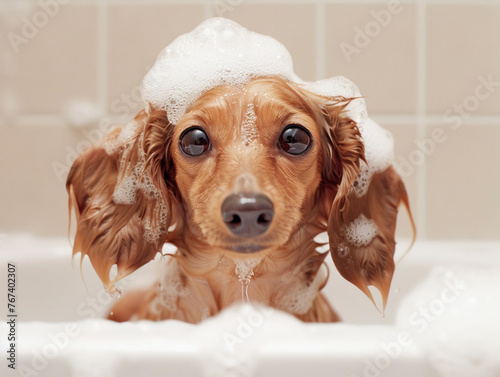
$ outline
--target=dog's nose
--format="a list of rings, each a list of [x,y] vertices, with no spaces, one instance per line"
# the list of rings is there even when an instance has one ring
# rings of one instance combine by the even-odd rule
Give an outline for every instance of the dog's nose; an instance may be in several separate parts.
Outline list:
[[[271,200],[266,196],[259,194],[234,194],[227,197],[223,203],[221,209],[223,220],[231,232],[235,235],[248,238],[254,237],[264,233],[269,227],[272,221],[274,214],[274,209]]]

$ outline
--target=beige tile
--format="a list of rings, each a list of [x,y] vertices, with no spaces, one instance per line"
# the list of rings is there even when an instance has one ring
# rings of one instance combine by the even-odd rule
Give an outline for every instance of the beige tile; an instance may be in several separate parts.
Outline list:
[[[381,124],[383,127],[391,132],[394,138],[395,150],[395,161],[406,188],[409,199],[411,213],[415,222],[417,221],[418,212],[417,211],[417,167],[413,167],[409,168],[407,161],[410,154],[415,148],[415,141],[417,133],[415,124],[393,124],[389,125],[385,124]],[[403,205],[401,205],[399,209],[398,221],[396,231],[396,239],[409,239],[413,237],[413,232],[410,219]],[[417,237],[419,233],[419,229],[417,229]]]
[[[0,172],[3,184],[1,189],[0,202],[2,213],[0,220],[0,229],[6,232],[24,232],[46,236],[66,236],[68,227],[67,195],[65,188],[65,181],[67,173],[72,162],[76,157],[76,149],[79,143],[86,139],[81,132],[66,127],[48,126],[27,127],[17,126],[7,126],[0,129],[1,134],[0,143]]]
[[[500,124],[498,125],[464,125],[455,130],[450,126],[439,126],[429,127],[427,138],[430,139],[432,132],[437,133],[436,129],[441,129],[446,141],[436,145],[435,152],[430,154],[426,162],[427,173],[426,204],[426,216],[427,234],[429,238],[450,239],[470,239],[475,238],[500,239],[499,225],[500,203],[499,189],[500,185],[500,150],[498,146],[500,139]]]
[[[4,3],[0,3],[0,33],[3,37],[0,40],[0,123],[0,127],[5,124],[6,118],[16,112],[14,106],[10,100],[14,94],[13,90],[14,84],[13,76],[17,70],[17,63],[15,54],[6,36],[16,25],[9,24],[9,20],[13,19],[14,13],[6,8]]]
[[[205,6],[192,4],[149,4],[114,4],[109,6],[108,13],[108,44],[109,108],[111,113],[122,117],[124,121],[133,117],[143,105],[139,90],[140,85],[145,74],[153,66],[160,51],[173,41],[177,36],[190,31],[203,20]]]
[[[448,111],[456,112],[454,104],[464,107],[464,112],[468,114],[487,115],[500,115],[500,33],[496,32],[500,23],[500,7],[491,5],[479,5],[475,4],[454,6],[444,5],[427,5],[426,43],[427,65],[427,108],[430,113],[442,114]],[[481,78],[488,79],[489,75],[499,85],[489,88],[481,84]]]
[[[97,9],[94,5],[74,4],[61,5],[47,12],[35,1],[24,7],[13,7],[6,11],[10,19],[9,25],[4,25],[13,41],[2,57],[9,59],[11,68],[6,81],[10,103],[19,113],[60,113],[69,102],[75,99],[84,99],[93,103],[97,102],[97,33],[96,29],[97,19]]]
[[[316,78],[315,69],[316,60],[315,55],[315,4],[247,4],[243,2],[242,4],[237,6],[231,11],[224,13],[225,17],[232,19],[248,29],[265,35],[269,35],[285,45],[292,57],[294,64],[295,73],[305,80],[312,80]]]
[[[345,76],[356,83],[367,100],[368,109],[372,114],[383,113],[414,113],[416,106],[416,40],[415,36],[416,14],[415,6],[411,4],[400,4],[394,11],[390,12],[387,5],[378,3],[369,5],[335,4],[326,5],[326,70],[328,76],[341,75]]]

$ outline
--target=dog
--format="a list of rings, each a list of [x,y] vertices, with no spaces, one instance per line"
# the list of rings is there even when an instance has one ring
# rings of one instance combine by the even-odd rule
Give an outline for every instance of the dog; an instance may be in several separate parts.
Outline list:
[[[283,310],[306,322],[333,322],[340,319],[321,292],[329,277],[323,261],[330,254],[340,274],[374,301],[367,286],[375,286],[381,293],[385,307],[394,270],[395,228],[399,203],[403,203],[411,216],[404,184],[392,165],[372,174],[362,196],[357,191],[361,166],[366,163],[364,142],[357,124],[346,110],[353,98],[320,96],[279,75],[253,78],[242,86],[219,85],[203,93],[190,105],[176,124],[170,123],[168,111],[150,105],[139,113],[129,125],[115,129],[79,156],[72,167],[67,179],[70,208],[75,210],[77,221],[73,252],[88,256],[99,277],[112,293],[115,283],[153,259],[166,242],[178,247],[174,254],[165,256],[165,267],[159,282],[148,290],[125,295],[111,310],[113,320],[148,319],[154,320],[177,319],[195,324],[233,304],[248,300]],[[317,235],[325,232],[329,235],[329,253],[318,248]],[[361,222],[369,225],[357,228],[373,230],[359,237],[352,225]],[[115,264],[116,276],[110,278],[110,271]]]

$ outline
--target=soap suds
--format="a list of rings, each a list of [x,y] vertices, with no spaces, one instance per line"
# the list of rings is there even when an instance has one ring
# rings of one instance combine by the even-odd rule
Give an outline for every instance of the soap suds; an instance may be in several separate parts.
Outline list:
[[[177,260],[174,258],[171,258],[162,265],[161,274],[161,279],[159,283],[157,302],[153,304],[158,308],[163,307],[174,313],[177,309],[177,302],[179,297],[186,297],[188,294],[188,290],[183,286]]]
[[[362,213],[360,216],[350,223],[346,225],[342,228],[342,232],[345,236],[348,242],[352,245],[359,247],[364,246],[368,246],[372,240],[378,233],[378,229],[376,223],[372,220],[366,218]]]
[[[360,128],[360,130],[365,148],[365,155],[368,165],[363,161],[360,162],[360,172],[354,185],[355,192],[358,198],[365,195],[368,189],[373,174],[384,171],[392,165],[394,161],[394,141],[391,133],[384,129],[371,119],[367,118]]]
[[[345,77],[338,76],[327,79],[321,80],[314,82],[305,82],[298,79],[304,88],[312,92],[325,97],[331,97],[340,96],[346,98],[356,98],[348,103],[344,111],[347,116],[356,122],[358,128],[361,134],[365,149],[365,157],[368,164],[361,160],[360,167],[360,172],[354,186],[355,193],[359,197],[363,196],[367,191],[373,174],[384,171],[394,163],[393,138],[391,134],[376,123],[372,119],[368,118],[365,99],[361,97],[361,93],[356,85]]]
[[[146,156],[142,148],[144,134],[141,133],[137,141],[136,140],[138,153],[137,161],[134,166],[130,166],[130,162],[127,161],[135,141],[131,140],[135,132],[137,125],[131,124],[122,130],[117,140],[117,145],[123,145],[124,151],[120,163],[117,181],[113,195],[114,202],[118,204],[131,205],[135,203],[137,190],[140,190],[151,202],[147,209],[147,213],[144,217],[144,238],[147,242],[152,243],[156,242],[159,238],[167,232],[166,226],[167,222],[168,210],[163,201],[160,190],[155,186],[150,175],[149,171],[146,167]]]
[[[104,139],[104,147],[108,155],[111,155],[115,153],[128,145],[133,138],[136,132],[137,132],[138,124],[135,120],[133,120],[123,127],[120,131],[120,133],[116,139],[112,140]]]
[[[211,18],[202,23],[191,32],[180,36],[161,52],[155,64],[145,77],[142,84],[141,91],[144,101],[151,104],[156,108],[166,110],[170,122],[177,124],[185,111],[200,95],[210,89],[220,85],[241,86],[253,78],[258,77],[279,75],[291,79],[293,74],[293,68],[291,56],[285,47],[273,38],[249,31],[231,20],[223,18]]]
[[[255,113],[254,106],[253,104],[248,104],[246,112],[241,126],[241,130],[242,140],[245,146],[249,146],[251,144],[256,140],[258,136],[256,128],[256,123],[257,117]]]
[[[315,82],[306,82],[301,80],[297,77],[296,79],[299,84],[302,84],[303,88],[318,95],[331,98],[335,97],[354,98],[345,108],[345,114],[359,125],[363,124],[367,118],[367,113],[365,100],[362,96],[358,88],[353,82],[342,76],[336,76],[327,79],[319,80]]]
[[[289,312],[300,315],[305,314],[309,310],[321,287],[325,282],[328,275],[326,267],[322,265],[313,280],[309,282],[302,279],[297,279],[297,283],[286,290],[285,293],[276,300],[276,305],[280,308]]]
[[[260,260],[259,258],[253,258],[251,259],[243,259],[245,260],[237,259],[234,260],[235,264],[235,272],[241,285],[242,289],[242,302],[249,302],[248,287],[254,274],[253,269],[259,264]]]

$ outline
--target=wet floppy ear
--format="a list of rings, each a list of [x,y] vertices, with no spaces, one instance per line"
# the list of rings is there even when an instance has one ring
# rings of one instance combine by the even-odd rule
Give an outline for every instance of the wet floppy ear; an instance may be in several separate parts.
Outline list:
[[[359,198],[355,190],[351,190],[346,194],[342,207],[334,203],[328,219],[328,231],[331,254],[336,267],[342,276],[356,286],[367,295],[376,306],[374,299],[368,287],[373,286],[378,289],[382,297],[383,311],[386,305],[393,274],[395,267],[394,262],[395,242],[394,238],[398,208],[401,202],[405,205],[411,218],[406,190],[400,177],[393,168],[389,167],[385,171],[376,173],[372,177],[367,192]]]
[[[173,130],[164,112],[152,111],[150,115],[141,112],[133,122],[122,130],[118,129],[111,132],[103,140],[99,141],[80,155],[73,165],[68,176],[66,185],[69,196],[70,213],[73,208],[76,214],[76,233],[74,241],[73,255],[81,251],[82,259],[87,254],[98,275],[110,292],[115,292],[114,283],[148,262],[160,251],[167,235],[168,228],[175,220],[172,215],[173,193],[173,167],[169,162],[167,150]],[[117,267],[117,275],[110,279],[110,270],[115,263]]]
[[[368,287],[372,285],[380,291],[385,309],[394,270],[394,262],[395,242],[394,237],[398,207],[401,202],[405,204],[413,226],[407,194],[402,180],[392,167],[376,173],[372,176],[366,191],[359,195],[361,190],[356,190],[361,164],[367,163],[364,156],[365,148],[356,123],[342,115],[343,106],[326,106],[327,121],[325,141],[322,146],[325,152],[323,178],[325,189],[325,203],[328,215],[327,229],[329,237],[331,255],[336,266],[341,275],[360,289],[376,304]]]

